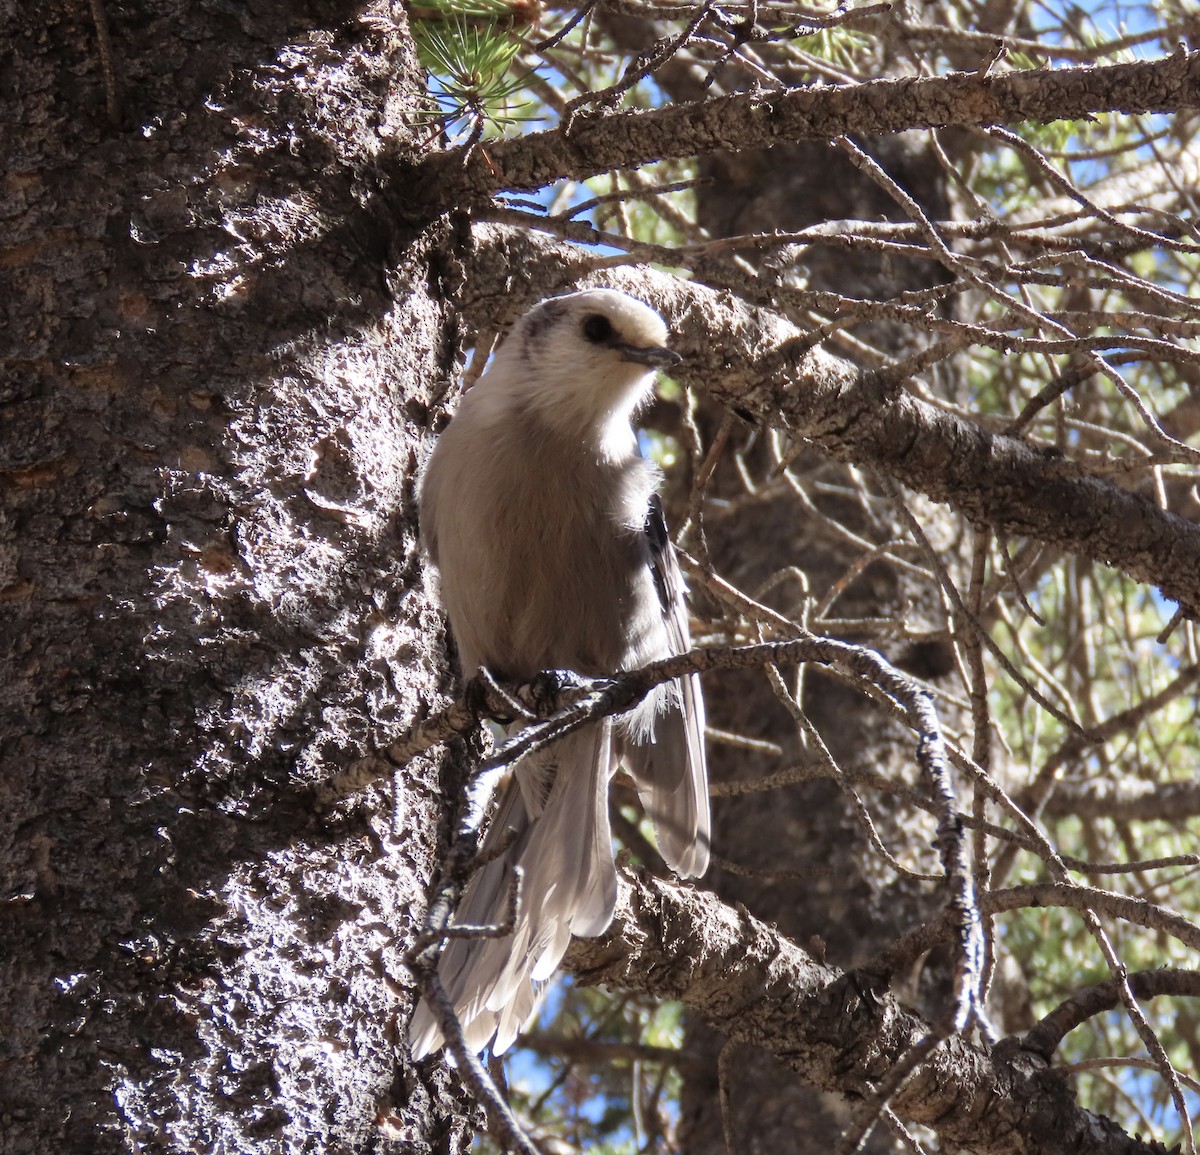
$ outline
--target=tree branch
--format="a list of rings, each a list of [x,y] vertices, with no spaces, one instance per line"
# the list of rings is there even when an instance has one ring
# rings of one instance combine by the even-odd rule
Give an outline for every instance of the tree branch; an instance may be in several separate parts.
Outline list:
[[[831,139],[844,134],[878,135],[943,126],[982,126],[1077,119],[1108,112],[1126,113],[1175,112],[1200,104],[1200,52],[1181,51],[1156,60],[1096,67],[1027,70],[997,74],[959,73],[929,78],[880,79],[857,85],[805,87],[734,95],[596,117],[577,114],[569,135],[557,128],[514,139],[432,155],[405,176],[406,189],[425,188],[442,205],[458,207],[482,201],[497,191],[531,191],[565,178],[581,180],[612,170],[639,166],[657,160],[688,157],[718,150],[760,149],[786,140]]]
[[[615,922],[604,937],[573,941],[565,961],[578,980],[679,1000],[728,1037],[766,1048],[811,1085],[856,1102],[864,1099],[932,1028],[890,996],[863,990],[853,977],[819,963],[768,926],[702,892],[651,877],[622,874]],[[956,1036],[941,1043],[890,1102],[900,1119],[932,1127],[947,1146],[964,1145],[977,1155],[1166,1155],[1162,1144],[1129,1136],[1111,1121],[1080,1109],[1063,1079],[1010,1038],[987,1054]]]
[[[836,459],[877,470],[1005,536],[1025,536],[1114,567],[1136,580],[1154,585],[1191,615],[1200,614],[1200,526],[1102,478],[1089,476],[1075,463],[1017,437],[994,433],[905,392],[892,374],[865,370],[812,344],[813,338],[773,311],[749,305],[732,294],[642,268],[595,271],[594,255],[508,227],[479,225],[472,279],[462,305],[470,320],[484,324],[505,323],[532,302],[514,289],[513,271],[519,269],[522,283],[549,293],[584,284],[606,284],[650,299],[670,321],[674,346],[686,359],[675,375],[683,384],[703,389],[749,419],[786,428],[793,436],[806,438]],[[1189,57],[1200,71],[1200,56]]]
[[[1141,820],[1162,820],[1179,824],[1200,814],[1200,781],[1157,782],[1132,779],[1128,780],[1095,780],[1079,782],[1059,782],[1045,808],[1046,813],[1059,817],[1071,815],[1084,818],[1113,817],[1128,821]]]
[[[1086,1021],[1121,1004],[1120,985],[1115,979],[1074,992],[1025,1035],[1023,1046],[1049,1059],[1067,1034]],[[1150,999],[1165,995],[1200,998],[1200,972],[1178,968],[1167,969],[1140,972],[1128,975],[1129,987],[1139,999]]]

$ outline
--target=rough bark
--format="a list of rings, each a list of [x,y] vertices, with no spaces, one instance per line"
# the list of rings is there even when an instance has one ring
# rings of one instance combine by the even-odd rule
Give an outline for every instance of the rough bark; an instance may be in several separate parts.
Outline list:
[[[766,1049],[807,1082],[859,1103],[931,1027],[891,997],[874,992],[863,979],[823,965],[748,913],[723,905],[712,895],[650,877],[622,876],[616,921],[605,937],[574,941],[566,960],[580,981],[648,991],[659,997],[679,999],[729,1037]],[[1080,1109],[1064,1079],[1046,1068],[1045,1060],[1008,1039],[986,1054],[955,1037],[940,1044],[891,1102],[899,1117],[934,1128],[943,1145],[965,1148],[978,1155],[1072,1155],[1083,1150],[1100,1155],[1166,1155],[1162,1144],[1130,1136],[1110,1121]]]
[[[442,812],[440,760],[420,759],[394,790],[321,814],[295,803],[294,786],[326,776],[412,719],[446,684],[439,619],[419,561],[410,499],[429,420],[452,370],[454,328],[446,308],[450,238],[440,224],[401,231],[364,213],[366,178],[383,141],[403,146],[401,113],[420,83],[402,14],[344,4],[262,4],[247,9],[164,2],[6,6],[1,121],[5,135],[0,313],[0,670],[0,863],[6,887],[0,913],[0,1145],[6,1152],[465,1150],[471,1114],[447,1069],[413,1070],[402,1035],[409,1008],[403,952],[421,908]],[[108,64],[99,51],[97,15],[107,17]]]
[[[581,179],[658,160],[764,148],[778,143],[808,139],[828,140],[846,134],[873,136],[948,125],[977,126],[1083,118],[1103,113],[1174,112],[1200,104],[1200,52],[1182,50],[1159,60],[1107,66],[1031,70],[1000,74],[960,73],[930,78],[887,78],[856,85],[803,87],[732,95],[595,118],[579,115],[566,135],[553,129],[478,149],[468,157],[452,154],[427,160],[421,168],[430,193],[458,206],[478,202],[498,191],[530,191],[564,178]]]

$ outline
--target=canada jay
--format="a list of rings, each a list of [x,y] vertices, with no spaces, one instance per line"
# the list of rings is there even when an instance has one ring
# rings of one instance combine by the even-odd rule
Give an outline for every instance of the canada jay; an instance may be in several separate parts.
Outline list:
[[[543,670],[569,669],[591,677],[610,675],[688,650],[690,641],[681,574],[662,519],[658,469],[640,455],[630,420],[651,389],[655,370],[677,364],[663,320],[642,302],[607,288],[544,300],[518,321],[439,439],[419,485],[422,541],[440,573],[441,593],[466,678],[482,667],[504,681],[524,683]],[[508,915],[515,867],[521,868],[518,912],[509,936],[451,938],[438,970],[471,1049],[480,1050],[495,1034],[495,1052],[506,1049],[536,1010],[540,989],[557,967],[572,937],[604,933],[614,914],[616,879],[608,816],[607,784],[620,764],[632,774],[666,862],[683,877],[699,877],[709,864],[709,808],[704,743],[704,714],[699,679],[694,675],[659,687],[642,704],[622,716],[588,725],[520,761],[501,793],[481,850],[482,865],[466,885],[455,921],[462,925],[502,924]],[[443,1035],[429,1007],[421,1002],[408,1031],[415,1058],[440,1047]]]

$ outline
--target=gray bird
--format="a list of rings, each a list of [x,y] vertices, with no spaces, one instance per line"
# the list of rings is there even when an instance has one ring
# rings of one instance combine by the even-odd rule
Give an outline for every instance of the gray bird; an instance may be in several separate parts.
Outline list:
[[[587,676],[606,676],[686,651],[690,642],[682,576],[663,522],[657,468],[641,456],[630,420],[651,389],[655,372],[680,360],[666,345],[667,328],[654,310],[630,296],[603,288],[544,300],[518,321],[439,438],[419,486],[422,541],[440,574],[441,594],[466,678],[483,667],[504,681],[524,683],[543,670],[570,669]],[[515,868],[521,867],[520,904],[511,936],[450,939],[438,971],[473,1051],[493,1039],[496,1054],[506,1049],[536,1011],[540,990],[558,966],[572,936],[599,936],[611,923],[617,890],[608,814],[608,783],[620,764],[633,776],[667,864],[685,878],[703,875],[709,859],[709,810],[701,687],[695,674],[660,687],[638,707],[614,719],[588,725],[521,761],[503,788],[481,849],[486,864],[467,883],[455,920],[460,925],[501,924],[508,915]],[[414,1058],[442,1045],[442,1033],[429,1007],[422,1001],[408,1030]],[[488,855],[510,838],[509,847],[487,862]]]

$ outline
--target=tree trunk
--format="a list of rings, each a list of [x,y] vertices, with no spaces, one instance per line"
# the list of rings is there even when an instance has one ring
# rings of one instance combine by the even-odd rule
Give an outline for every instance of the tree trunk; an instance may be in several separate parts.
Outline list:
[[[3,41],[16,49],[3,88],[5,147],[0,404],[0,678],[4,977],[0,984],[0,1146],[7,1152],[373,1150],[462,1151],[471,1139],[464,1099],[446,1070],[410,1068],[403,1034],[410,1007],[403,953],[421,913],[438,832],[442,767],[432,757],[416,762],[394,789],[321,812],[304,788],[343,767],[434,703],[446,686],[439,621],[418,556],[411,493],[430,423],[452,373],[455,341],[445,226],[399,225],[371,209],[370,160],[383,148],[403,149],[419,77],[401,9],[330,4],[238,6],[95,2],[9,7]]]

